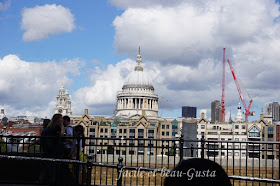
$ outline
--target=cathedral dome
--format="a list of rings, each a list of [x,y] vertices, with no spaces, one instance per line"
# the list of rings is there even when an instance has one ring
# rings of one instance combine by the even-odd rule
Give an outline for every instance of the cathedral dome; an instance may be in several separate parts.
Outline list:
[[[117,93],[117,104],[116,109],[117,113],[115,114],[118,116],[131,118],[130,117],[145,115],[148,117],[158,117],[158,96],[154,93],[154,89],[152,81],[148,74],[143,71],[142,62],[140,51],[140,46],[137,57],[136,65],[133,71],[126,77],[122,90]]]
[[[143,71],[141,55],[140,54],[140,49],[139,47],[139,52],[137,56],[136,65],[134,71],[133,71],[126,77],[123,88],[145,88],[154,89],[153,86],[152,80],[151,79],[148,75],[148,74]]]
[[[148,74],[142,71],[134,71],[130,73],[127,77],[125,81],[124,86],[128,86],[135,87],[139,86],[140,87],[147,86],[152,87],[153,85],[152,81],[148,75]]]

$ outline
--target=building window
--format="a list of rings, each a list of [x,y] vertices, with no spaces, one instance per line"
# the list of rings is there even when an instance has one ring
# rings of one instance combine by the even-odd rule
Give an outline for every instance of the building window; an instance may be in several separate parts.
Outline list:
[[[108,131],[107,127],[105,130],[105,133],[109,132]]]
[[[234,152],[235,156],[239,156],[239,152],[235,152],[235,154]]]
[[[246,145],[242,145],[242,149],[246,149]]]
[[[232,145],[228,145],[228,149],[232,149]]]
[[[100,132],[103,133],[103,128],[102,129],[101,127]]]
[[[244,125],[242,125],[242,129],[246,129],[246,126]]]
[[[228,141],[231,141],[233,139],[229,138],[228,137]]]
[[[169,129],[169,125],[166,125],[166,129]]]
[[[239,129],[239,125],[235,125],[235,129]]]
[[[273,133],[274,129],[273,127],[268,127],[268,133]]]
[[[232,153],[230,152],[228,152],[228,156],[232,156]]]
[[[273,138],[273,134],[268,134],[268,138]]]
[[[176,119],[172,121],[172,129],[178,129],[178,121]]]
[[[260,137],[260,130],[255,126],[253,126],[249,131],[249,137]]]
[[[90,128],[90,132],[95,132],[95,128]]]
[[[165,134],[165,132],[162,132],[162,136],[166,135]]]
[[[205,133],[203,132],[200,133],[202,134],[200,135],[205,136]]]
[[[124,129],[124,133],[127,133],[127,129]]]
[[[201,129],[205,129],[205,125],[201,125]]]
[[[166,132],[166,136],[169,136],[169,132]]]
[[[237,145],[235,145],[235,149],[238,149],[240,147]]]
[[[119,133],[122,133],[122,129],[119,129]]]
[[[242,152],[242,157],[245,157],[246,155],[246,153],[244,152]]]
[[[239,138],[235,138],[235,141],[239,141]]]
[[[165,125],[162,125],[162,129],[165,129]]]
[[[240,133],[238,132],[233,133],[236,135],[237,135]]]
[[[221,140],[225,140],[225,138],[221,138]]]

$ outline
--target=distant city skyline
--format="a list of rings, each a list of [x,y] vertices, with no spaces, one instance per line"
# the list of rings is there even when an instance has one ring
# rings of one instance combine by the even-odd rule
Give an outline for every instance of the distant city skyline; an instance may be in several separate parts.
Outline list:
[[[154,84],[155,92],[159,98],[163,97],[159,113],[163,113],[161,117],[180,117],[182,105],[191,105],[197,108],[197,118],[201,112],[206,112],[206,118],[211,120],[211,101],[220,100],[222,92],[222,48],[226,47],[226,59],[230,59],[244,86],[254,101],[251,110],[256,112],[255,117],[249,117],[249,121],[258,120],[262,107],[273,102],[279,102],[280,85],[278,81],[280,68],[279,40],[280,22],[279,2],[258,0],[244,4],[242,0],[219,1],[160,1],[138,0],[124,1],[120,0],[94,1],[87,0],[82,3],[70,0],[52,1],[39,1],[31,0],[26,2],[10,0],[2,0],[0,4],[0,68],[0,107],[4,107],[6,116],[25,116],[51,117],[54,112],[56,97],[62,82],[68,88],[72,103],[72,114],[82,114],[87,107],[90,114],[98,114],[111,115],[116,106],[116,92],[121,90],[125,78],[134,68],[137,52],[140,45],[145,71],[149,74]],[[228,66],[226,66],[225,109],[227,122],[231,111],[234,120],[239,100],[239,96],[237,91]],[[247,105],[249,101],[246,92],[243,92]]]

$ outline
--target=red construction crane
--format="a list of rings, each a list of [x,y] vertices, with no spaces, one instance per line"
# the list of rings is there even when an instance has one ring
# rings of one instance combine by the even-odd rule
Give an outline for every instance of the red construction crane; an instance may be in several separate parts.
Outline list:
[[[252,98],[249,103],[249,106],[247,107],[241,91],[238,81],[236,78],[235,72],[233,67],[229,59],[227,60],[231,70],[233,77],[234,80],[239,94],[240,98],[242,101],[245,111],[245,121],[248,122],[248,116],[252,116],[256,113],[253,111],[251,113],[250,109],[253,101]]]
[[[221,122],[225,122],[225,48],[223,48],[223,67],[222,82],[222,90],[221,105]]]

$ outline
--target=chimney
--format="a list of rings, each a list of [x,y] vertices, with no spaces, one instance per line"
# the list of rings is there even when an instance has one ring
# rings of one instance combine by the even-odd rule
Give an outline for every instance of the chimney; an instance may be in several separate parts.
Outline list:
[[[87,115],[88,115],[88,109],[85,109],[84,114]]]
[[[205,119],[205,113],[203,111],[201,114],[201,119]]]

